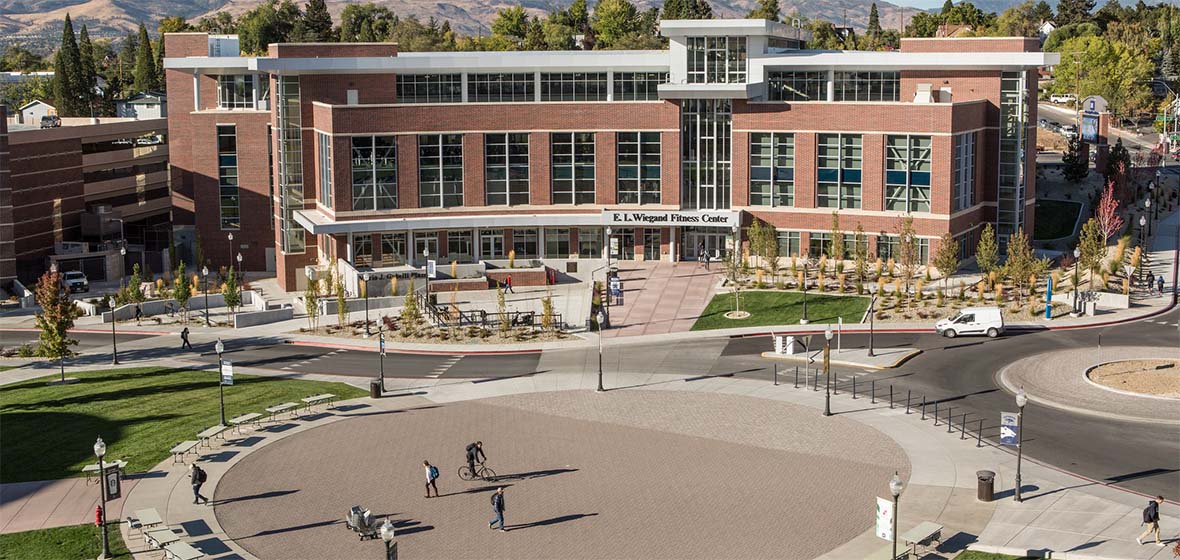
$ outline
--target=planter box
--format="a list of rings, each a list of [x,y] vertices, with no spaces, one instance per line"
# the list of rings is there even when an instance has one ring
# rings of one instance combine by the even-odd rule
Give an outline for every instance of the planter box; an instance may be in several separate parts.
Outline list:
[[[538,286],[545,286],[550,284],[549,279],[554,275],[549,272],[553,269],[546,267],[539,268],[495,269],[489,269],[486,274],[488,281],[498,285],[503,284],[508,275],[512,275],[513,287]]]

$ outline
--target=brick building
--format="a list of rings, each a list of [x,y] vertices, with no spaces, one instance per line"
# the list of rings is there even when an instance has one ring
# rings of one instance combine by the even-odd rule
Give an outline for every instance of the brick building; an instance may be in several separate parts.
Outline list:
[[[602,259],[608,227],[623,259],[694,259],[702,247],[711,257],[723,254],[738,229],[761,219],[776,226],[783,254],[824,252],[835,211],[847,236],[862,224],[872,253],[887,257],[895,249],[898,216],[912,215],[924,258],[944,232],[953,232],[968,255],[984,222],[994,222],[1002,242],[1019,227],[1031,228],[1035,193],[1034,150],[1036,70],[1057,60],[1033,38],[905,39],[897,52],[806,51],[806,31],[763,20],[661,21],[670,49],[659,51],[398,53],[396,44],[274,44],[265,56],[238,56],[235,37],[191,33],[166,35],[175,216],[181,242],[200,236],[207,261],[220,266],[240,252],[247,270],[276,270],[285,289],[301,289],[307,268],[342,261],[349,270],[420,270],[426,255],[439,262],[496,261],[513,249],[518,259]]]
[[[91,125],[91,119],[63,119],[63,126],[49,129],[15,123],[5,117],[0,129],[0,288],[9,289],[10,280],[17,279],[28,286],[56,261],[63,270],[83,270],[92,281],[113,280],[124,273],[122,261],[143,263],[162,273],[172,237],[170,225],[171,200],[168,179],[167,119],[106,119]],[[124,260],[118,249],[126,247],[128,254]]]

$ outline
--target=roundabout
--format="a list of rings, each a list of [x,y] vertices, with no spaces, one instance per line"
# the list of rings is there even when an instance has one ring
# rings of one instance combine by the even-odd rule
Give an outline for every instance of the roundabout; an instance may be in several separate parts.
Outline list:
[[[480,558],[593,558],[648,557],[683,558],[810,558],[821,556],[870,529],[876,496],[888,494],[887,482],[895,469],[908,479],[910,467],[905,451],[878,430],[851,419],[822,417],[801,405],[726,394],[637,390],[600,395],[587,391],[532,393],[361,414],[284,437],[249,454],[222,475],[215,492],[216,518],[227,536],[259,559],[353,557],[378,557],[380,541],[360,541],[341,521],[351,505],[360,505],[398,525],[399,552],[417,557]],[[495,484],[461,481],[453,474],[462,463],[465,444],[482,439],[490,466],[500,474]],[[498,485],[505,487],[507,533],[488,531],[489,497]],[[423,498],[423,459],[440,467],[439,498]]]

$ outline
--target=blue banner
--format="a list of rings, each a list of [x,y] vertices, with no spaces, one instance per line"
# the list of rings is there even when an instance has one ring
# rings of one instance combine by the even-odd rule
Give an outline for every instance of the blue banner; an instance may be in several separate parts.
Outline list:
[[[1000,443],[1003,445],[1014,446],[1018,446],[1019,414],[1007,412],[1001,412],[1000,433]]]

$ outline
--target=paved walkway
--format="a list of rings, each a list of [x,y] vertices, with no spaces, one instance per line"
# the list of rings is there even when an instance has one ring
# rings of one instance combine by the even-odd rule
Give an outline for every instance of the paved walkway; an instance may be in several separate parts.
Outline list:
[[[26,482],[0,484],[0,533],[10,533],[94,522],[95,509],[100,501],[100,489],[97,484],[87,484],[85,478],[72,478],[62,480]],[[121,518],[124,499],[108,501],[108,519],[115,520]],[[123,496],[127,496],[141,477],[132,476],[122,481]]]
[[[619,267],[619,274],[624,290],[624,305],[610,307],[612,329],[605,333],[607,338],[629,337],[689,331],[711,299],[722,271],[720,263],[713,263],[708,271],[696,262],[623,262]]]
[[[1084,373],[1091,367],[1116,360],[1161,358],[1180,359],[1180,347],[1167,348],[1145,347],[1109,347],[1105,348],[1072,349],[1040,354],[1011,363],[1000,372],[1000,381],[1011,391],[1023,386],[1031,401],[1069,411],[1102,416],[1125,421],[1164,423],[1180,427],[1180,400],[1144,397],[1109,390],[1087,380]]]

